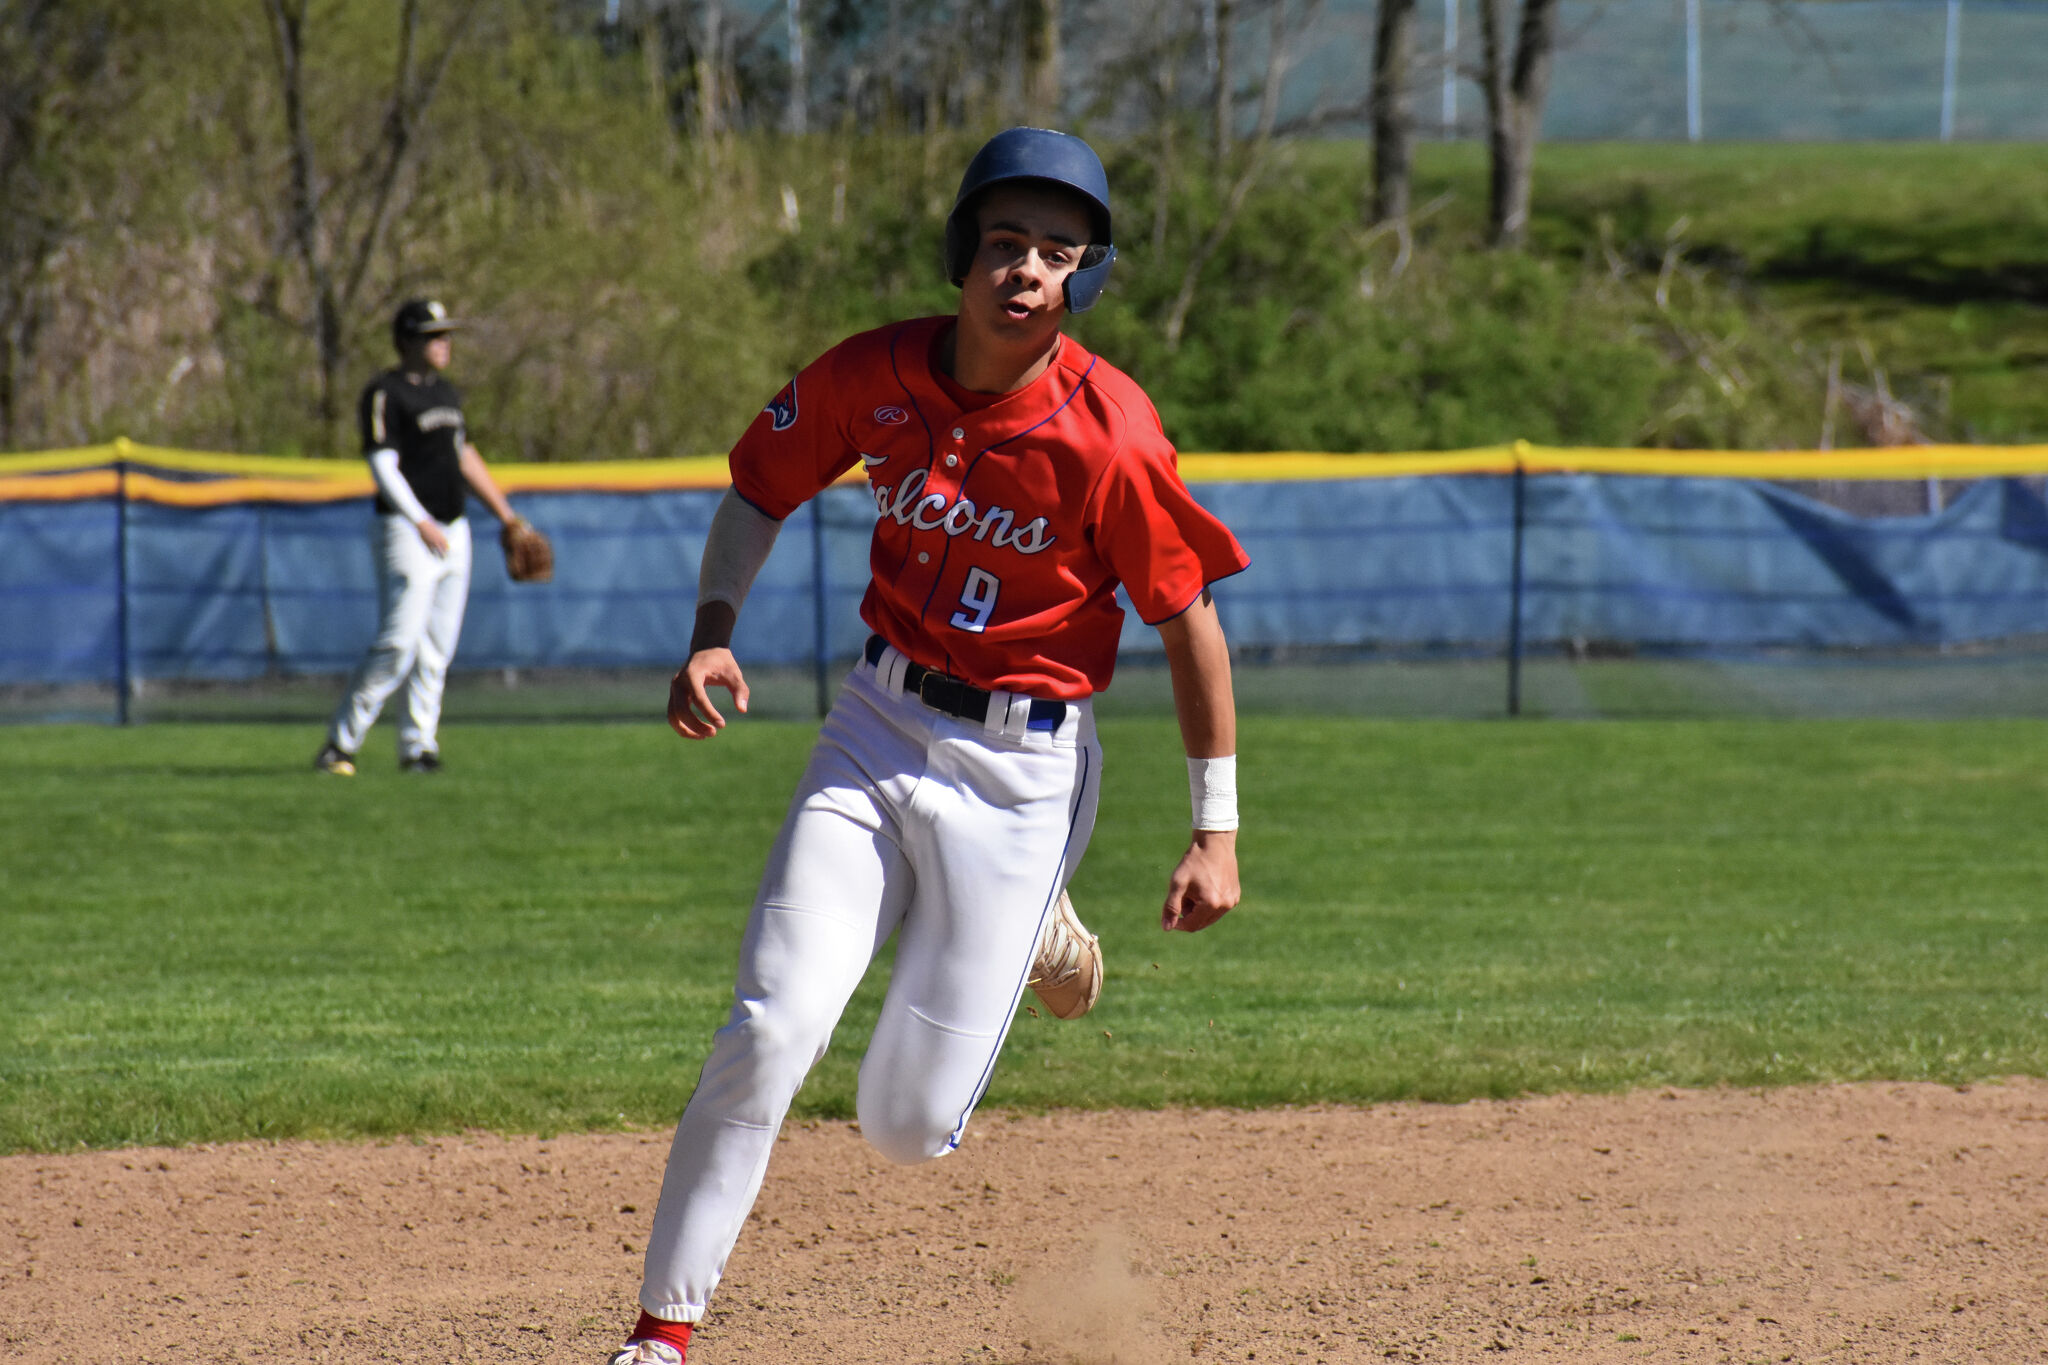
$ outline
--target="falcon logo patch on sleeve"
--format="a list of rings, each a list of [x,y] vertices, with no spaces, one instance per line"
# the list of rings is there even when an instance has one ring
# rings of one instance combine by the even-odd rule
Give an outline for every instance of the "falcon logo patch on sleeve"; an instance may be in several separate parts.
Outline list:
[[[798,404],[796,382],[793,378],[787,386],[762,410],[771,417],[772,429],[777,432],[786,431],[796,423],[798,415]]]

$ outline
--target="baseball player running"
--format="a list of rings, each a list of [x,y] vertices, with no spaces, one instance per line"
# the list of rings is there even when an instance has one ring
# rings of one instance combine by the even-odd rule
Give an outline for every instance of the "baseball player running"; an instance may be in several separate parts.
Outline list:
[[[1233,535],[1190,497],[1152,404],[1134,382],[1060,332],[1064,316],[1095,304],[1114,259],[1107,180],[1099,159],[1078,137],[1017,127],[986,143],[968,166],[946,229],[947,268],[962,292],[957,315],[902,322],[848,339],[803,370],[757,417],[730,455],[732,482],[708,533],[690,658],[673,680],[668,720],[684,739],[709,740],[727,723],[709,690],[722,687],[744,713],[749,688],[729,645],[738,612],[784,518],[847,470],[863,466],[878,510],[862,617],[874,634],[825,723],[770,856],[741,946],[734,1003],[677,1128],[647,1249],[638,1320],[611,1365],[680,1365],[762,1181],[785,1110],[878,948],[897,935],[895,968],[858,1076],[862,1135],[891,1161],[917,1163],[953,1151],[987,1085],[1046,926],[1086,848],[1096,813],[1102,763],[1089,699],[1110,682],[1122,620],[1118,584],[1164,640],[1191,779],[1193,839],[1168,878],[1161,926],[1199,931],[1237,904],[1235,724],[1227,645],[1207,588],[1248,563]]]
[[[401,768],[427,774],[441,771],[437,733],[446,676],[462,626],[472,568],[472,541],[466,510],[466,487],[478,493],[511,534],[534,534],[515,514],[465,433],[460,394],[443,375],[452,355],[449,333],[461,326],[439,302],[414,299],[403,304],[394,317],[393,334],[400,364],[371,380],[358,402],[362,445],[377,487],[375,538],[380,587],[380,628],[330,721],[325,744],[315,759],[316,770],[353,776],[357,751],[391,693],[404,683],[406,705],[397,736]]]

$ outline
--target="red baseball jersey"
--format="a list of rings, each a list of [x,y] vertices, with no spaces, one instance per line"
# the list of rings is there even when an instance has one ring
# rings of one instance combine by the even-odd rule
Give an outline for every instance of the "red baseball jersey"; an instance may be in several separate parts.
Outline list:
[[[1124,615],[1114,596],[1121,582],[1143,620],[1157,624],[1190,607],[1208,584],[1246,568],[1249,559],[1226,527],[1191,498],[1152,404],[1135,382],[1066,337],[1046,371],[1026,388],[1004,395],[971,394],[938,372],[931,358],[950,316],[897,323],[847,339],[803,370],[752,423],[729,457],[738,495],[779,521],[857,463],[864,465],[879,514],[871,546],[871,580],[860,610],[868,625],[911,659],[976,684],[1059,700],[1079,700],[1109,685]]]

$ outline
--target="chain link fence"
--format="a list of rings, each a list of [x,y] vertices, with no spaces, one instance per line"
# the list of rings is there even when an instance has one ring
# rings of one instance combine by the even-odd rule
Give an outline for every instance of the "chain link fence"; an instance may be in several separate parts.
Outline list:
[[[1245,711],[1457,716],[2048,716],[2048,508],[2037,481],[2048,446],[1756,453],[1572,450],[1514,446],[1388,456],[1185,456],[1195,495],[1233,527],[1252,566],[1215,587]],[[320,719],[377,628],[368,477],[322,462],[186,454],[122,445],[0,460],[0,719]],[[631,717],[657,724],[694,615],[697,562],[720,491],[698,469],[629,463],[580,466],[577,487],[545,467],[501,466],[497,476],[558,548],[554,582],[513,586],[495,555],[478,556],[449,719]],[[756,715],[816,715],[868,636],[859,615],[876,507],[868,488],[832,487],[793,517],[752,589],[734,646],[749,668]],[[1170,681],[1156,632],[1129,620],[1104,712],[1170,713]],[[1913,495],[1894,511],[1855,515],[1786,485],[1873,484]]]
[[[1564,0],[1544,136],[1564,140],[1853,141],[1870,140],[2048,140],[2048,0]],[[1468,139],[1485,131],[1477,0],[1417,0],[1414,110],[1422,136]],[[1289,79],[1286,114],[1338,134],[1363,132],[1363,120],[1330,112],[1361,110],[1369,86],[1376,5],[1372,0],[1333,4],[1298,45],[1301,56]]]

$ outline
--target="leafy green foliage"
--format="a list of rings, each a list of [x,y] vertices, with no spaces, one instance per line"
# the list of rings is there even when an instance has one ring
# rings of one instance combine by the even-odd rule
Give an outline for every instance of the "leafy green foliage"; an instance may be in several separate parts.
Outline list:
[[[1699,146],[1650,154],[1647,148],[1595,144],[1545,149],[1541,172],[1538,228],[1545,250],[1563,250],[1605,232],[1644,265],[1674,247],[1710,281],[1724,281],[1763,307],[1775,328],[1800,339],[1810,360],[1839,347],[1847,377],[1870,384],[1873,363],[1913,406],[1931,435],[1986,442],[2039,441],[2048,431],[2048,202],[2034,190],[2048,166],[2048,150],[2032,144],[1892,144],[1851,146]]]
[[[1548,145],[1540,150],[1528,253],[1508,256],[1484,248],[1484,149],[1467,143],[1418,147],[1412,239],[1364,223],[1369,151],[1353,141],[1303,141],[1273,148],[1229,230],[1188,280],[1229,199],[1194,128],[1158,126],[1104,145],[1116,190],[1120,259],[1106,301],[1074,331],[1146,386],[1183,449],[1438,449],[1503,441],[1766,448],[1816,445],[1829,410],[1828,378],[1898,398],[1925,437],[2012,441],[2048,439],[2048,209],[2038,192],[2048,154],[2032,145]],[[959,169],[985,129],[976,120],[927,132],[686,135],[679,73],[561,25],[557,6],[510,0],[480,8],[424,115],[343,339],[349,389],[389,361],[386,321],[400,298],[434,293],[474,320],[453,365],[486,454],[552,461],[723,450],[791,372],[850,331],[954,306],[937,248]],[[17,391],[12,442],[22,449],[127,435],[165,445],[348,454],[352,434],[317,420],[318,364],[305,281],[292,256],[286,125],[273,44],[260,7],[194,0],[176,24],[129,24],[109,61],[131,98],[65,128],[65,249],[35,282],[43,325]],[[359,235],[368,210],[362,182],[387,122],[396,26],[378,7],[315,5],[307,24],[308,110],[329,230]],[[1864,439],[1846,407],[1833,427],[1839,445]],[[1186,290],[1185,328],[1171,345],[1168,324]],[[447,17],[436,15],[422,53],[438,51]]]
[[[1155,924],[1164,875],[1187,837],[1176,728],[1164,717],[1105,721],[1111,765],[1095,842],[1074,891],[1110,965],[1103,1001],[1081,1025],[1019,1014],[988,1100],[1020,1107],[1348,1102],[1628,1087],[2048,1075],[2048,925],[2037,912],[2047,866],[2032,824],[2048,788],[2042,730],[2033,724],[1765,723],[1460,724],[1251,717],[1242,725],[1245,905],[1205,934],[1162,936]],[[682,746],[653,720],[642,726],[456,727],[439,778],[402,776],[373,744],[356,779],[322,779],[307,767],[314,733],[278,727],[23,728],[0,754],[0,816],[36,837],[9,841],[0,924],[0,1151],[266,1137],[664,1125],[679,1111],[726,1008],[745,907],[814,728],[747,720],[707,746]],[[849,1115],[858,1058],[879,1001],[883,970],[871,972],[797,1104],[801,1114]]]

